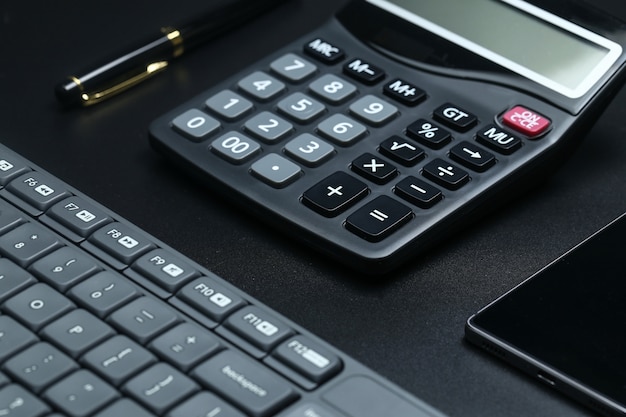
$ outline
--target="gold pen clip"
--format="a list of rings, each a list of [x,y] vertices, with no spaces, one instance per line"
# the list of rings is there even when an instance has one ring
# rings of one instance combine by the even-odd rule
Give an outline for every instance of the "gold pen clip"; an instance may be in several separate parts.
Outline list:
[[[154,75],[168,66],[168,61],[161,61],[147,65],[145,71],[127,79],[118,84],[98,92],[90,93],[84,92],[81,94],[82,106],[89,106],[100,102],[110,97],[122,92]],[[79,79],[72,78],[75,83],[79,86],[82,85]]]

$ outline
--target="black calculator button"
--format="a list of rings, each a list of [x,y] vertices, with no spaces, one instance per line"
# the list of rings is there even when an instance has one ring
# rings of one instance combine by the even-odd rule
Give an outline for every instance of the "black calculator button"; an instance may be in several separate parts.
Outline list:
[[[425,119],[420,119],[407,127],[406,134],[410,137],[417,140],[433,149],[439,149],[451,141],[452,137],[450,133],[436,124]]]
[[[365,61],[358,58],[356,58],[345,64],[343,68],[345,73],[349,76],[367,85],[371,85],[375,84],[383,79],[385,75],[384,70]]]
[[[334,115],[323,121],[318,126],[319,133],[326,137],[343,146],[348,146],[359,139],[366,134],[367,130],[365,126],[342,114],[334,114]]]
[[[394,193],[409,202],[424,209],[430,208],[443,199],[443,195],[440,190],[424,181],[410,175],[395,186]]]
[[[379,151],[383,154],[406,166],[413,166],[425,157],[425,152],[413,142],[396,135],[394,135],[381,143]]]
[[[285,84],[273,77],[261,71],[257,71],[239,81],[238,86],[240,89],[260,101],[266,101],[273,98],[285,90]]]
[[[309,89],[316,95],[326,101],[332,104],[338,104],[346,100],[356,93],[357,89],[354,85],[343,79],[333,74],[326,74],[314,81],[309,85]]]
[[[476,136],[477,141],[493,149],[502,154],[508,155],[514,152],[522,146],[522,140],[516,136],[515,136],[493,124],[490,124],[478,132]]]
[[[294,82],[299,82],[307,78],[316,72],[317,68],[314,64],[294,54],[289,53],[277,59],[270,64],[272,71],[287,80]]]
[[[322,62],[329,65],[335,64],[344,58],[345,54],[343,50],[321,38],[316,38],[304,46],[304,52]]]
[[[200,141],[217,130],[220,126],[220,124],[217,120],[201,111],[196,109],[189,109],[172,120],[172,127],[187,138],[194,141]]]
[[[334,153],[334,148],[333,146],[309,133],[304,133],[289,142],[285,145],[285,152],[292,158],[308,166],[315,167],[320,165],[331,157]]]
[[[411,209],[397,201],[387,196],[383,195],[378,197],[349,216],[346,221],[346,228],[357,235],[371,242],[377,242],[382,240],[398,229],[412,218],[412,213]]]
[[[475,125],[478,120],[476,116],[461,108],[451,103],[446,103],[434,111],[433,115],[436,119],[458,131],[466,131]]]
[[[302,197],[302,203],[325,217],[334,217],[347,209],[366,196],[368,192],[368,188],[366,184],[342,171],[338,171],[318,183],[306,191]]]
[[[379,126],[385,124],[395,117],[398,112],[397,107],[373,95],[367,95],[350,104],[350,112],[365,122],[375,126]]]
[[[407,106],[414,106],[426,98],[426,92],[412,84],[400,79],[395,79],[384,86],[383,90],[384,94]]]
[[[367,153],[362,155],[352,162],[351,169],[356,173],[367,179],[368,179],[378,184],[384,184],[396,177],[397,171],[396,167],[370,153]]]
[[[456,190],[460,188],[468,182],[470,178],[468,173],[462,169],[448,162],[441,159],[436,159],[424,166],[423,175],[429,179],[451,190]]]
[[[242,117],[253,109],[253,103],[240,95],[230,90],[223,90],[208,99],[205,103],[206,106],[222,118],[231,121]]]
[[[496,160],[494,155],[487,151],[472,143],[463,141],[450,149],[450,157],[456,161],[473,170],[479,172],[484,172],[495,164]]]

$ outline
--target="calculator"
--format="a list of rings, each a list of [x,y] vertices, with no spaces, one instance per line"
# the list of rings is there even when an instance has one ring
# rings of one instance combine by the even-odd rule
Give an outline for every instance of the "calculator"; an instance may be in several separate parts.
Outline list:
[[[624,81],[625,24],[580,0],[523,1],[519,0],[353,0],[324,25],[159,117],[149,126],[152,147],[204,182],[211,189],[249,209],[250,213],[335,259],[367,274],[380,276],[415,258],[436,242],[448,238],[478,216],[486,214],[537,181],[541,181],[593,123]]]

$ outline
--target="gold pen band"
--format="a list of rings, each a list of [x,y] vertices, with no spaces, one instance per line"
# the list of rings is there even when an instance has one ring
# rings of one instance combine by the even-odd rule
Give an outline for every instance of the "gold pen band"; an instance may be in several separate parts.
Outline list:
[[[173,57],[176,58],[183,54],[184,50],[184,44],[182,35],[180,31],[174,28],[170,27],[165,27],[161,29],[161,32],[165,34],[168,39],[172,44],[174,48],[173,51]]]

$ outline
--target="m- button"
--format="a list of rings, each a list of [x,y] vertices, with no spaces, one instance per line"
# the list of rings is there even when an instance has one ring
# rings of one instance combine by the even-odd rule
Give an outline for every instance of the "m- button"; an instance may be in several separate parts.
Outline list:
[[[341,171],[338,171],[318,183],[306,191],[302,197],[302,203],[325,217],[334,217],[341,213],[361,199],[367,194],[368,188],[364,183]]]

